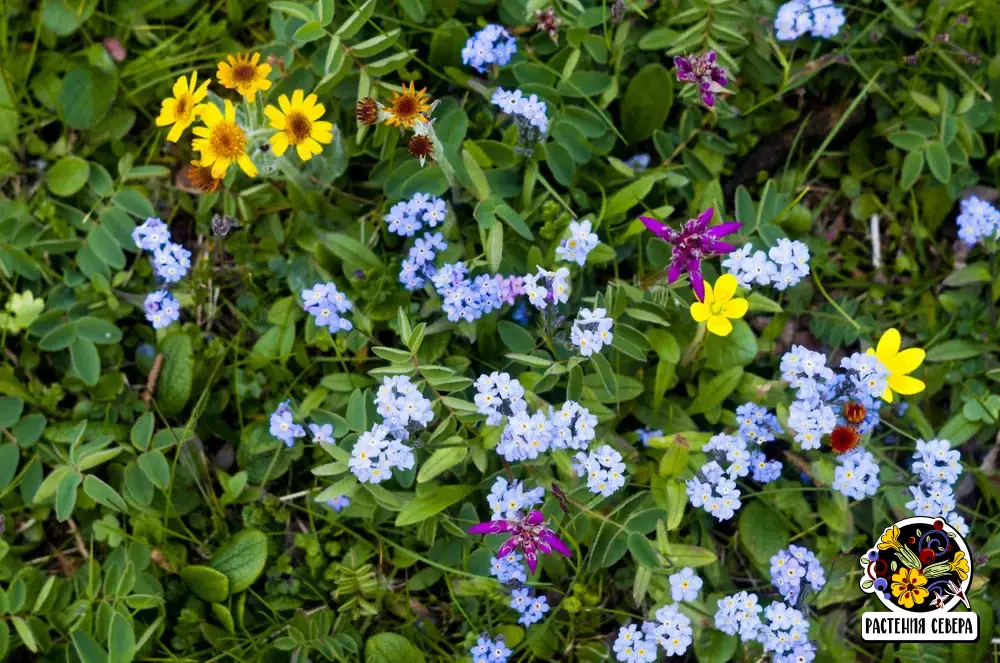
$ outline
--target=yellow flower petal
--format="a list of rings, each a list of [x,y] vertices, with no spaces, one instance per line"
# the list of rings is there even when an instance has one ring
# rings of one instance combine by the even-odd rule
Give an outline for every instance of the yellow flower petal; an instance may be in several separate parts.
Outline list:
[[[179,123],[175,123],[168,134],[167,139],[168,142],[176,142],[182,136],[184,129],[189,125],[186,123],[177,122]]]
[[[211,127],[223,119],[220,111],[215,104],[204,104],[201,113],[201,117],[207,127]]]
[[[271,145],[276,156],[282,156],[289,146],[287,135],[283,132],[279,132],[270,138]]]
[[[690,311],[693,319],[697,322],[705,322],[710,316],[709,305],[697,301],[691,304]]]
[[[721,302],[726,302],[734,297],[738,284],[738,280],[731,274],[724,274],[718,278],[715,284],[714,291],[715,300]]]
[[[736,299],[731,299],[723,304],[723,314],[728,318],[736,319],[741,318],[747,313],[749,305],[747,300],[743,298],[734,298]]]
[[[881,396],[883,400],[887,403],[893,403],[893,394],[892,390],[888,387],[886,387],[883,392]]]
[[[235,108],[231,101],[227,100],[225,102],[225,119],[226,121],[235,123]]]
[[[281,130],[285,128],[285,117],[278,109],[278,108],[272,105],[265,106],[264,112],[266,116],[270,121],[270,127]]]
[[[711,316],[707,322],[707,328],[712,333],[719,336],[727,336],[732,332],[733,326],[729,319],[722,316]]]
[[[898,353],[891,361],[887,367],[893,373],[897,373],[907,374],[917,369],[923,362],[926,354],[924,350],[919,348],[909,348]]]
[[[188,89],[187,85],[187,81],[185,77],[181,76],[175,82],[172,88],[172,90],[174,97],[180,97],[187,93]]]
[[[888,366],[888,362],[898,353],[901,345],[901,337],[899,332],[894,327],[885,332],[878,342],[875,353],[878,359]]]
[[[296,146],[296,151],[299,157],[303,161],[307,161],[311,156],[307,143],[307,141],[303,141]]]
[[[704,295],[703,302],[708,305],[710,305],[715,302],[715,297],[714,292],[712,286],[708,281],[704,281]]]
[[[293,106],[299,106],[302,104],[304,95],[304,90],[298,89],[293,91],[292,99],[291,102]]]
[[[278,101],[281,111],[286,114],[291,111],[291,105],[287,96],[283,94],[279,97]]]
[[[258,174],[257,168],[250,158],[246,153],[244,153],[238,157],[238,163],[242,170],[250,177],[254,177]]]
[[[912,395],[923,391],[926,387],[925,383],[918,379],[908,375],[892,374],[888,380],[889,389],[902,395]]]

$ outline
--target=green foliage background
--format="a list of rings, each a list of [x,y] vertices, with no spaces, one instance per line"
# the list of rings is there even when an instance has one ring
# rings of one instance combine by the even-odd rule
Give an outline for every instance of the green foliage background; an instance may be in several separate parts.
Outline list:
[[[534,0],[263,1],[247,0],[4,0],[0,49],[0,274],[5,300],[0,396],[0,656],[19,661],[361,661],[384,663],[461,660],[481,630],[504,634],[518,661],[605,661],[617,626],[669,601],[668,575],[680,566],[696,566],[706,588],[691,609],[696,639],[686,658],[704,663],[760,658],[711,626],[716,597],[744,588],[772,598],[767,559],[792,541],[818,554],[830,582],[807,602],[818,661],[994,661],[1000,549],[996,443],[1000,410],[997,315],[1000,279],[996,253],[956,242],[957,201],[972,190],[989,199],[997,196],[1000,15],[994,2],[861,0],[847,7],[848,24],[836,39],[776,43],[770,26],[777,4],[764,0],[629,1],[619,23],[608,4],[587,0],[554,2],[563,23],[557,43],[533,28]],[[891,413],[867,446],[882,462],[882,487],[874,498],[852,503],[830,489],[835,463],[829,450],[796,456],[779,482],[747,497],[736,519],[720,524],[688,505],[682,482],[703,463],[702,444],[735,422],[733,408],[751,399],[786,415],[791,396],[777,378],[778,357],[793,342],[834,352],[869,345],[891,326],[929,354],[920,374],[929,389]],[[537,585],[555,607],[541,624],[523,630],[487,570],[490,552],[464,529],[486,515],[485,493],[504,469],[494,451],[500,430],[479,424],[471,381],[490,369],[516,373],[534,405],[578,399],[600,418],[599,439],[629,450],[630,485],[609,500],[590,500],[563,455],[513,468],[517,476],[550,489],[544,510],[578,552],[572,560],[546,559]],[[861,642],[858,556],[904,508],[913,479],[905,467],[915,437],[948,439],[963,455],[960,511],[969,523],[976,577],[971,594],[984,636],[973,645],[877,645]],[[306,166],[286,161],[252,182],[232,168],[220,191],[202,196],[187,187],[180,170],[193,158],[186,139],[172,145],[152,122],[175,77],[195,71],[207,79],[226,55],[251,49],[274,60],[272,99],[297,88],[316,91],[336,126],[334,142]],[[582,360],[568,344],[567,325],[515,325],[506,311],[456,326],[441,315],[439,298],[405,292],[396,281],[405,244],[381,220],[392,204],[418,191],[447,196],[449,258],[489,271],[524,273],[553,264],[553,250],[572,217],[591,218],[603,243],[575,273],[569,311],[598,303],[616,319],[614,345],[598,359]],[[660,278],[671,252],[634,219],[643,212],[678,223],[710,206],[745,225],[740,234],[762,248],[787,235],[810,244],[813,276],[794,290],[753,294],[750,316],[727,338],[711,337],[699,352],[687,286],[667,287]],[[408,373],[434,401],[436,420],[422,440],[417,467],[382,486],[360,486],[347,471],[345,447],[377,420],[371,398],[382,375]],[[460,184],[451,190],[439,164],[418,165],[399,130],[357,125],[354,102],[411,79],[437,100],[435,127]],[[184,309],[182,321],[157,334],[142,317],[142,299],[153,287],[150,267],[130,238],[137,221],[159,215],[196,257],[191,275],[175,289]],[[537,94],[549,104],[550,140],[529,155],[516,148],[516,131],[488,106],[489,89],[497,85]],[[487,21],[516,28],[520,49],[513,63],[488,81],[460,63],[464,40]],[[730,72],[730,93],[710,112],[675,78],[671,56],[709,49]],[[335,280],[355,303],[354,332],[332,337],[301,311],[297,293],[320,280]],[[338,447],[285,446],[267,433],[267,416],[289,397],[299,418],[334,424]],[[317,500],[349,493],[353,506],[338,516]],[[217,212],[240,223],[222,240],[209,226]],[[649,450],[635,443],[640,426],[665,431]],[[652,167],[641,173],[624,163],[637,151],[652,155]],[[574,499],[565,515],[551,492],[555,481]]]

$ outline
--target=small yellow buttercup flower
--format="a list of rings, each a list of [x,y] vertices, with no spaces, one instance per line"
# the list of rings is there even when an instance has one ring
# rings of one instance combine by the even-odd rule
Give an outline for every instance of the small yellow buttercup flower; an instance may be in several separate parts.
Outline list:
[[[294,90],[291,100],[285,95],[281,95],[278,101],[280,109],[269,104],[265,109],[265,114],[270,121],[270,126],[279,131],[270,140],[275,154],[281,157],[290,145],[294,147],[302,160],[307,161],[313,156],[322,152],[320,143],[327,144],[332,142],[332,123],[318,120],[326,112],[323,104],[317,103],[318,99],[315,93],[305,97],[303,90]]]
[[[431,110],[426,94],[426,87],[416,92],[414,84],[411,80],[409,89],[404,85],[402,89],[402,94],[394,92],[390,107],[386,109],[389,115],[385,121],[385,124],[407,128],[414,126],[418,122],[428,122],[427,118],[424,114]]]
[[[155,122],[157,126],[166,126],[173,125],[167,136],[167,141],[176,142],[185,130],[196,118],[200,108],[199,104],[206,98],[209,81],[204,81],[200,88],[196,88],[197,80],[197,72],[192,72],[189,82],[184,76],[180,76],[172,87],[173,97],[165,99],[161,102],[161,111]]]
[[[749,305],[747,299],[734,297],[738,284],[737,279],[731,274],[725,274],[717,280],[714,287],[705,280],[704,285],[704,300],[700,302],[694,302],[690,309],[693,319],[697,322],[707,322],[708,331],[719,336],[726,336],[732,332],[733,326],[729,319],[740,319],[747,313]]]
[[[252,101],[258,90],[265,91],[271,88],[272,83],[266,78],[271,71],[271,67],[268,63],[259,64],[260,54],[255,52],[252,57],[245,54],[238,54],[234,59],[234,56],[228,56],[228,62],[218,62],[217,78],[224,87],[237,90],[244,98],[248,102]]]
[[[257,169],[247,153],[247,138],[243,128],[236,123],[234,105],[226,99],[224,116],[214,104],[205,104],[200,115],[206,126],[194,128],[194,133],[197,137],[192,143],[194,149],[201,153],[200,165],[211,167],[211,176],[222,179],[231,164],[238,163],[240,167],[248,176],[253,177],[257,174]]]
[[[882,393],[882,399],[889,403],[893,403],[893,391],[902,395],[910,395],[918,393],[924,390],[926,386],[924,382],[909,375],[921,365],[925,357],[925,351],[918,348],[910,348],[900,351],[901,343],[901,336],[898,330],[892,328],[885,332],[878,342],[876,348],[867,350],[867,354],[875,356],[886,368],[889,372],[888,385]]]

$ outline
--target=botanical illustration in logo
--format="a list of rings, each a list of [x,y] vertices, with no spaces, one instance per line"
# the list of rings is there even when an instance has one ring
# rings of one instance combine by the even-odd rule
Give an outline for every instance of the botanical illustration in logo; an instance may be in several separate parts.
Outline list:
[[[941,518],[915,517],[906,519],[886,528],[876,544],[859,562],[865,570],[860,587],[867,593],[874,593],[885,606],[896,612],[923,613],[939,610],[947,611],[962,603],[968,608],[969,604],[966,594],[972,578],[969,550],[959,533]]]

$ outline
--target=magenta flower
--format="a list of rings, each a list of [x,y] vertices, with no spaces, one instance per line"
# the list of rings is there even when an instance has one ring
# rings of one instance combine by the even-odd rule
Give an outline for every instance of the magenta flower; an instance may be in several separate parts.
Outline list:
[[[725,68],[716,65],[716,54],[713,50],[701,55],[691,55],[684,57],[675,57],[674,62],[677,69],[677,77],[679,81],[698,84],[702,101],[710,108],[714,106],[715,94],[728,84]]]
[[[552,530],[544,526],[544,516],[539,510],[533,510],[516,520],[493,520],[480,523],[470,528],[468,532],[474,534],[490,534],[509,533],[510,537],[497,551],[496,558],[502,558],[516,550],[520,550],[524,555],[531,573],[535,573],[540,554],[551,554],[554,550],[568,557],[572,556],[572,551]]]
[[[696,218],[687,220],[682,230],[678,231],[653,218],[642,216],[638,217],[651,232],[673,245],[672,259],[668,272],[668,283],[674,283],[683,272],[689,275],[692,287],[699,301],[704,301],[704,284],[701,269],[701,261],[716,255],[727,254],[735,250],[734,246],[720,239],[739,230],[742,224],[738,222],[724,223],[709,229],[708,225],[713,217],[714,209],[709,208]]]

